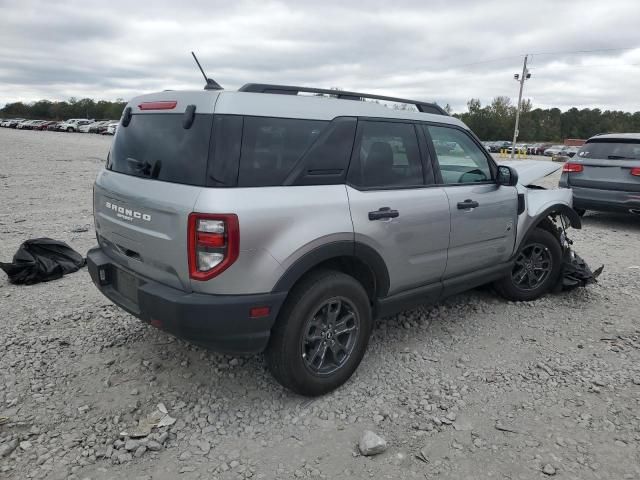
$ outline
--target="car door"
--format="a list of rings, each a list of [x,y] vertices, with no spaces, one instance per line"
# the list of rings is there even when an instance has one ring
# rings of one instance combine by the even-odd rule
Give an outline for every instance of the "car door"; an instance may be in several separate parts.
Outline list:
[[[426,142],[422,136],[418,138],[416,124],[404,122],[365,120],[360,119],[358,125],[348,176],[347,190],[357,245],[364,244],[372,248],[381,255],[388,269],[390,282],[389,295],[415,287],[433,284],[438,286],[444,272],[449,238],[450,219],[448,200],[443,188],[436,185],[431,162],[425,162],[424,158],[428,153]]]
[[[468,273],[475,272],[507,262],[512,254],[515,243],[517,219],[517,192],[515,187],[498,186],[495,181],[496,165],[471,135],[463,129],[455,126],[427,125],[423,127],[435,159],[436,178],[443,186],[448,199],[451,218],[451,226],[447,265],[443,278],[448,279]]]

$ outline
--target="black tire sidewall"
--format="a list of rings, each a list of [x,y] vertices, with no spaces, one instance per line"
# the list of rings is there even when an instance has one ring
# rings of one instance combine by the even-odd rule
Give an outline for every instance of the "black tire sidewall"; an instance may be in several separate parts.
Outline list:
[[[285,370],[278,379],[289,388],[303,395],[310,396],[322,395],[337,388],[349,379],[360,363],[366,351],[372,326],[371,309],[368,297],[364,289],[354,278],[339,272],[328,272],[310,282],[303,282],[297,290],[285,304],[277,321],[284,324],[274,330],[270,348],[281,349],[276,352],[268,352],[268,361],[271,353],[283,363],[280,368]],[[351,302],[359,318],[359,330],[357,339],[350,357],[340,369],[328,376],[320,376],[312,373],[305,365],[302,356],[302,345],[301,340],[306,322],[310,316],[316,313],[318,306],[328,299],[337,296],[344,297]],[[287,379],[283,382],[283,376]]]

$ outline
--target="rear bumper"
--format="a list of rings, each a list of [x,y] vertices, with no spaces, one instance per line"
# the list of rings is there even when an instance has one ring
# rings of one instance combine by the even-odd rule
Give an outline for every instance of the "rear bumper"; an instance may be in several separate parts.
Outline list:
[[[571,186],[573,193],[573,208],[580,209],[601,211],[624,212],[628,212],[632,209],[636,210],[640,208],[640,192],[629,192],[610,190],[603,190],[577,187]]]
[[[286,292],[254,295],[211,295],[185,292],[156,282],[121,268],[98,247],[89,251],[87,255],[87,264],[93,282],[104,295],[117,305],[143,321],[183,339],[216,351],[234,354],[251,354],[261,352],[267,345],[272,327],[282,304],[286,296]],[[116,279],[119,270],[129,274],[133,285],[126,295],[119,290]],[[250,318],[250,310],[254,307],[270,307],[269,315],[259,318]]]

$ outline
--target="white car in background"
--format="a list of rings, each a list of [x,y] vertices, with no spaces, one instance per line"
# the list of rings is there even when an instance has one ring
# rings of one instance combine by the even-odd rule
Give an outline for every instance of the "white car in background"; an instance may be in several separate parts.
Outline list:
[[[77,131],[81,133],[88,133],[89,131],[90,126],[94,124],[95,122],[91,123],[86,123],[78,126]]]
[[[118,122],[109,123],[106,129],[102,134],[105,135],[115,135],[116,132],[119,124],[119,120]]]
[[[88,125],[94,123],[94,119],[69,119],[59,126],[58,130],[70,132],[77,132],[81,126]]]
[[[543,151],[544,156],[551,156],[559,154],[565,147],[564,145],[554,145]]]
[[[16,129],[29,129],[33,126],[37,124],[38,120],[26,120],[22,122],[21,122],[16,125]]]

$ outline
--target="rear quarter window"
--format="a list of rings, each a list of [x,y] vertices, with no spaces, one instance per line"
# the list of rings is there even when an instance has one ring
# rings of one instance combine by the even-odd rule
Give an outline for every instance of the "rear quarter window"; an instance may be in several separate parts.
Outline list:
[[[183,114],[134,114],[127,128],[121,125],[118,129],[110,154],[107,168],[115,172],[147,178],[176,183],[204,186],[207,182],[207,165],[213,118],[211,114],[196,114],[193,124],[187,129],[183,128]]]
[[[265,117],[245,117],[244,121],[242,139],[238,181],[238,186],[244,187],[261,186],[274,186],[281,185],[296,163],[319,136],[328,123],[324,121]]]

